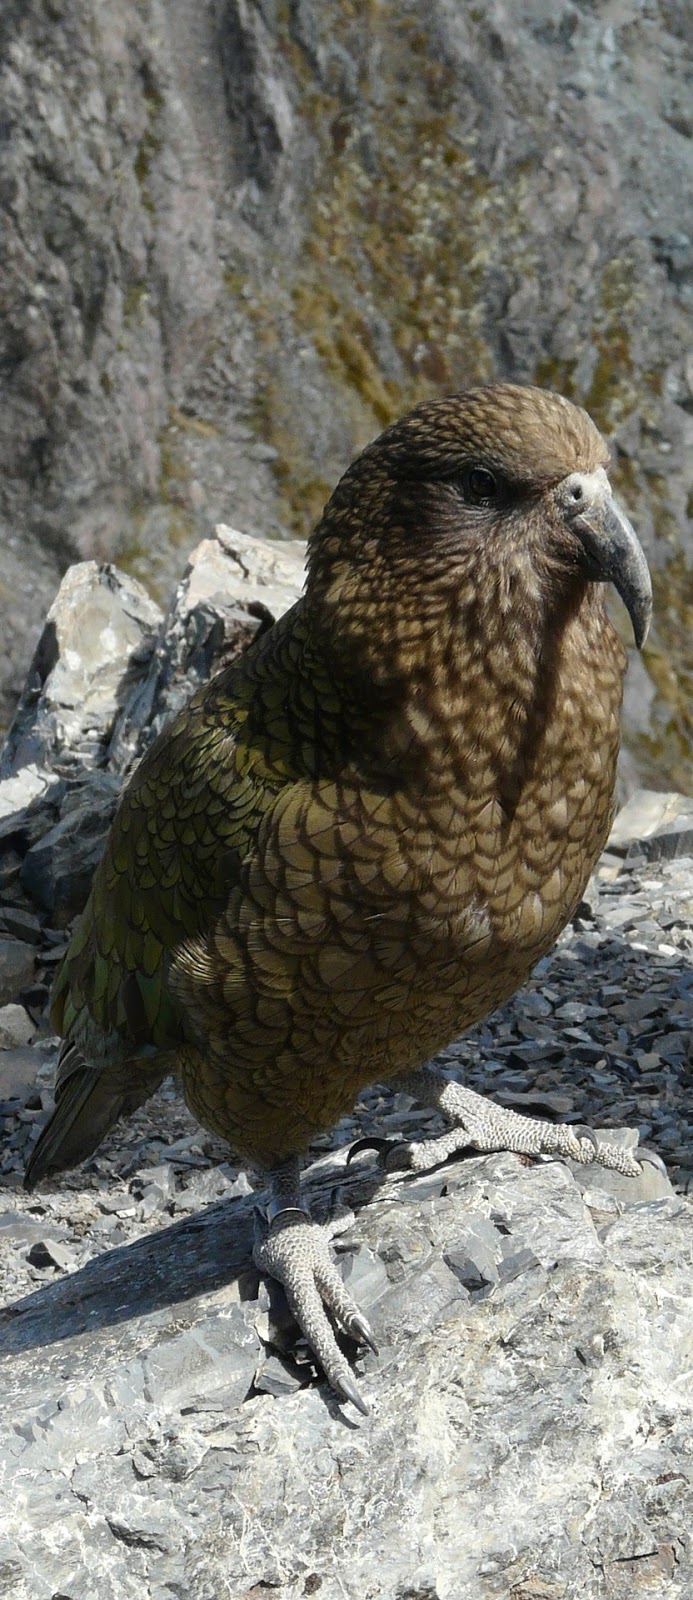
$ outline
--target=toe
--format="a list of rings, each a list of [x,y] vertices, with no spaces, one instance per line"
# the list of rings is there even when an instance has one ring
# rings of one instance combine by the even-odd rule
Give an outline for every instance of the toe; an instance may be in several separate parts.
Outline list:
[[[320,1363],[331,1386],[340,1397],[351,1401],[363,1415],[368,1415],[368,1408],[359,1393],[347,1361],[339,1347],[330,1318],[354,1339],[376,1349],[371,1330],[355,1302],[349,1294],[330,1256],[325,1230],[301,1216],[293,1220],[285,1212],[265,1240],[254,1249],[256,1264],[283,1284],[290,1308],[304,1336]]]
[[[594,1159],[597,1159],[600,1147],[599,1141],[595,1131],[586,1125],[580,1124],[570,1124],[569,1130],[581,1143],[586,1142],[591,1146],[594,1152]]]
[[[357,1308],[350,1318],[348,1331],[357,1343],[364,1345],[371,1350],[373,1354],[378,1355],[379,1349],[369,1324],[361,1312]]]
[[[339,1273],[331,1260],[326,1255],[316,1263],[315,1279],[323,1304],[327,1307],[339,1327],[358,1343],[365,1343],[376,1354],[378,1353],[372,1332],[368,1323],[354,1300],[347,1290]]]
[[[653,1165],[664,1177],[668,1178],[668,1170],[663,1160],[656,1152],[652,1151],[645,1147],[637,1147],[635,1153],[635,1158],[642,1168],[643,1163]]]
[[[331,1377],[326,1373],[331,1386],[342,1399],[349,1400],[364,1417],[369,1417],[370,1409],[362,1397],[348,1369],[346,1369]]]
[[[382,1168],[387,1170],[391,1153],[397,1149],[406,1148],[399,1139],[373,1136],[359,1139],[352,1144],[349,1150],[347,1158],[347,1165],[350,1165],[356,1156],[367,1151],[375,1151],[378,1158],[377,1164]]]

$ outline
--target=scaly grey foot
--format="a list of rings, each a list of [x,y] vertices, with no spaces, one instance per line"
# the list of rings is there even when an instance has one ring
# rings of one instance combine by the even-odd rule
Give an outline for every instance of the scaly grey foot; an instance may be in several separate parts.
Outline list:
[[[530,1118],[497,1105],[458,1083],[446,1079],[434,1069],[428,1068],[407,1081],[406,1087],[419,1101],[436,1106],[452,1126],[440,1137],[410,1143],[360,1140],[354,1148],[354,1152],[371,1144],[378,1148],[381,1164],[386,1171],[402,1170],[425,1171],[444,1161],[457,1150],[472,1147],[480,1152],[507,1151],[530,1156],[555,1155],[584,1164],[597,1164],[629,1176],[639,1177],[643,1162],[649,1162],[666,1171],[660,1157],[644,1148],[635,1153],[601,1140],[592,1130]]]
[[[377,1354],[377,1347],[368,1323],[344,1285],[329,1252],[329,1239],[344,1226],[343,1218],[322,1226],[311,1220],[310,1215],[297,1201],[298,1182],[290,1183],[292,1169],[278,1169],[272,1186],[273,1197],[268,1208],[269,1233],[254,1249],[254,1261],[259,1268],[282,1283],[291,1310],[301,1330],[319,1361],[329,1383],[340,1398],[351,1401],[364,1416],[370,1412],[359,1392],[347,1361],[338,1345],[327,1310],[338,1326],[357,1342],[365,1344]]]

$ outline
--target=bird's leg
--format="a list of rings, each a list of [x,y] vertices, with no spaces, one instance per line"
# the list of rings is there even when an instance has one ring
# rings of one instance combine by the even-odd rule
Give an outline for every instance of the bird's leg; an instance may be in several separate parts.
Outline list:
[[[472,1147],[479,1151],[509,1151],[531,1156],[556,1155],[585,1164],[594,1163],[630,1176],[640,1176],[643,1161],[650,1161],[664,1170],[660,1158],[647,1150],[639,1150],[637,1158],[633,1152],[602,1141],[591,1130],[527,1117],[496,1104],[455,1081],[451,1081],[434,1067],[425,1067],[402,1084],[416,1099],[439,1109],[452,1126],[440,1137],[411,1142],[359,1141],[353,1151],[365,1148],[370,1142],[379,1148],[381,1163],[385,1170],[427,1171],[460,1149]]]
[[[298,1160],[291,1159],[277,1165],[271,1172],[271,1196],[267,1211],[269,1234],[254,1247],[254,1261],[259,1268],[282,1283],[291,1310],[305,1337],[318,1359],[331,1386],[341,1398],[350,1400],[362,1414],[367,1415],[368,1409],[355,1384],[348,1364],[337,1343],[327,1311],[337,1325],[359,1343],[364,1343],[378,1353],[369,1325],[345,1287],[329,1253],[329,1239],[339,1230],[340,1222],[320,1226],[312,1220],[300,1197],[300,1172]]]

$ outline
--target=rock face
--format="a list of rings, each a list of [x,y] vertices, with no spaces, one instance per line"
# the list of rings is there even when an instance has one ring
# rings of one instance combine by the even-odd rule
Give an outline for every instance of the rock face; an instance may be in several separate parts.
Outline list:
[[[556,1164],[530,1171],[508,1156],[453,1164],[433,1180],[388,1185],[342,1239],[342,1266],[373,1325],[381,1349],[360,1380],[373,1409],[365,1423],[344,1416],[324,1389],[295,1387],[302,1369],[262,1353],[269,1328],[245,1273],[251,1237],[248,1202],[235,1200],[173,1225],[164,1218],[146,1239],[91,1258],[62,1246],[71,1195],[45,1219],[5,1218],[20,1253],[43,1269],[48,1284],[16,1302],[2,1332],[2,1569],[7,1594],[23,1600],[46,1595],[152,1597],[275,1594],[285,1600],[304,1595],[471,1600],[631,1596],[640,1590],[683,1600],[691,1585],[690,1396],[682,1379],[690,1359],[690,1206],[678,1199],[627,1207],[595,1188],[584,1202],[569,1172]],[[345,1172],[334,1165],[323,1174],[323,1200]]]
[[[133,0],[95,9],[87,0],[6,0],[0,19],[0,87],[4,127],[0,155],[0,518],[6,719],[60,571],[69,558],[121,559],[162,598],[192,544],[224,515],[253,532],[305,535],[339,473],[364,442],[420,396],[496,376],[540,381],[583,401],[614,442],[615,479],[655,562],[658,629],[629,702],[630,738],[640,768],[690,791],[690,598],[685,579],[693,401],[690,319],[693,249],[680,204],[693,185],[690,8],[671,0],[601,7],[536,0],[462,7],[453,0],[411,0],[397,8],[331,0],[214,0],[214,4]]]
[[[273,546],[221,527],[215,540],[204,541],[193,554],[170,610],[164,618],[139,583],[110,566],[88,561],[69,570],[50,610],[0,758],[0,883],[19,878],[21,887],[60,929],[71,920],[84,903],[125,773],[167,719],[203,680],[297,598],[302,582],[303,548],[290,541]]]
[[[520,995],[440,1058],[474,1087],[528,1113],[610,1127],[609,1139],[659,1149],[680,1192],[651,1164],[639,1178],[500,1155],[453,1161],[427,1175],[379,1180],[365,1157],[347,1166],[346,1149],[360,1135],[437,1133],[436,1114],[374,1084],[332,1134],[314,1143],[305,1188],[315,1216],[345,1207],[336,1260],[374,1328],[381,1352],[360,1362],[359,1384],[373,1409],[364,1422],[324,1389],[276,1286],[260,1285],[251,1258],[254,1224],[252,1181],[193,1120],[170,1082],[107,1140],[91,1162],[27,1197],[20,1187],[24,1160],[49,1100],[57,1047],[47,1017],[48,988],[125,773],[185,693],[291,603],[301,587],[303,547],[261,543],[224,527],[198,548],[163,620],[135,580],[89,562],[69,572],[47,620],[0,766],[0,1201],[0,1592],[15,1600],[164,1600],[259,1596],[402,1600],[631,1600],[634,1591],[683,1600],[693,1592],[693,1508],[690,1279],[693,1151],[689,1069],[693,879],[689,801],[643,793],[628,803],[575,921]]]

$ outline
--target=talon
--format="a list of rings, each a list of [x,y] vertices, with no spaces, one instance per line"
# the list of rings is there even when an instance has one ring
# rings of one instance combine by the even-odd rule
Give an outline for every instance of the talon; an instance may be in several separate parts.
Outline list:
[[[367,1150],[374,1150],[382,1162],[388,1149],[400,1142],[396,1139],[374,1136],[361,1138],[352,1144],[347,1155],[347,1165],[351,1164],[355,1156]]]
[[[329,1250],[330,1228],[314,1223],[299,1202],[297,1180],[294,1195],[289,1191],[285,1173],[279,1168],[282,1183],[275,1177],[268,1211],[271,1217],[269,1232],[255,1244],[253,1255],[256,1265],[283,1286],[288,1304],[302,1335],[322,1368],[328,1382],[340,1398],[350,1401],[363,1416],[370,1413],[350,1374],[349,1367],[335,1336],[340,1330],[378,1352],[367,1321],[345,1286]]]
[[[668,1178],[668,1172],[665,1163],[657,1153],[646,1148],[635,1147],[637,1149],[633,1152],[634,1158],[640,1165],[640,1166],[650,1164],[660,1171],[661,1174]]]
[[[375,1355],[379,1355],[379,1350],[369,1325],[362,1313],[352,1315],[348,1330],[357,1341],[363,1344],[372,1351]]]
[[[342,1399],[349,1400],[364,1417],[370,1416],[370,1409],[361,1396],[358,1389],[350,1376],[341,1373],[339,1374],[327,1375],[331,1386]]]
[[[583,1139],[590,1143],[595,1151],[595,1155],[598,1155],[599,1149],[599,1140],[595,1131],[587,1125],[577,1124],[573,1124],[570,1129],[578,1138]]]

